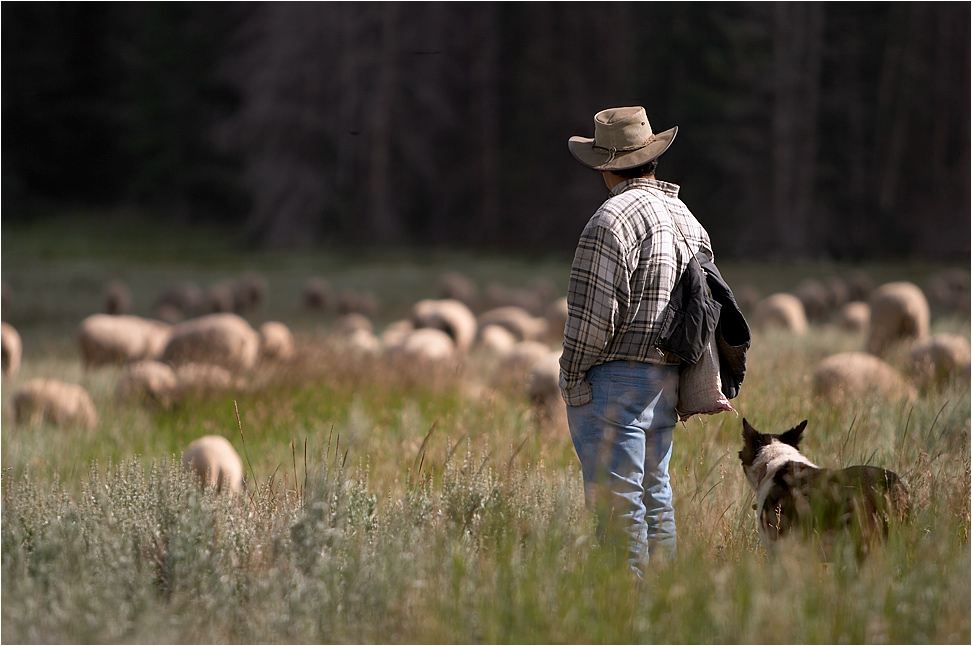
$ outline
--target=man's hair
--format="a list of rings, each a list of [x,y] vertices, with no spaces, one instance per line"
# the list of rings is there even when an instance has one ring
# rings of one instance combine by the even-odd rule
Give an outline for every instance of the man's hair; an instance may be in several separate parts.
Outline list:
[[[627,180],[630,179],[654,175],[658,164],[658,160],[657,158],[640,166],[623,170],[614,170],[613,173]]]

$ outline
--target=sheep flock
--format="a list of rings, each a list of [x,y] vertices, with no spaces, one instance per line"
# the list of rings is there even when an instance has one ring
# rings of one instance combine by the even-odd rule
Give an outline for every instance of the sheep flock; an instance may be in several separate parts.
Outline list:
[[[469,395],[484,397],[502,388],[525,399],[542,423],[565,432],[566,417],[559,391],[559,363],[568,304],[555,285],[543,280],[515,289],[494,284],[481,291],[471,278],[452,270],[400,316],[389,318],[373,293],[335,289],[325,277],[307,277],[294,307],[315,324],[294,331],[281,321],[264,320],[268,281],[255,272],[202,289],[193,283],[179,283],[160,292],[144,317],[133,313],[131,289],[117,279],[105,284],[100,309],[77,323],[76,346],[85,372],[115,367],[117,401],[152,408],[169,409],[190,398],[261,388],[288,380],[312,380],[335,370],[369,369],[399,379],[459,382]],[[902,281],[874,286],[861,272],[844,279],[806,280],[790,291],[762,296],[750,286],[736,286],[736,296],[754,331],[754,344],[777,335],[804,335],[810,328],[824,326],[861,336],[858,350],[833,354],[820,361],[811,379],[814,396],[836,403],[876,390],[885,397],[906,398],[955,378],[969,379],[971,350],[965,336],[930,333],[931,310],[969,316],[969,273],[953,270],[936,275],[922,286]],[[91,429],[98,425],[98,412],[86,389],[55,374],[21,380],[22,367],[30,362],[17,329],[2,322],[2,376],[11,384],[13,421],[18,426],[44,423],[63,428]],[[184,447],[183,464],[204,484],[229,493],[244,489],[242,464],[232,445],[223,436],[207,435]],[[4,311],[11,295],[4,285]]]

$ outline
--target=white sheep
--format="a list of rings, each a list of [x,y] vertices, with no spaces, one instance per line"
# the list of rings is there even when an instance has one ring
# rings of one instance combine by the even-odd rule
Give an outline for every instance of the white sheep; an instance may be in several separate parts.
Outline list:
[[[215,488],[218,492],[237,493],[244,489],[242,460],[229,441],[224,437],[216,435],[206,435],[190,443],[183,453],[182,462],[184,468],[193,472],[201,486]]]
[[[290,330],[285,324],[275,321],[269,321],[261,324],[258,330],[260,341],[260,355],[262,359],[271,361],[284,362],[290,361],[296,353],[294,337]]]
[[[16,329],[11,325],[3,321],[0,325],[0,356],[2,356],[2,374],[5,376],[14,377],[19,373],[22,356],[22,340]]]
[[[547,307],[545,311],[545,316],[547,323],[548,340],[552,343],[561,344],[564,339],[564,332],[568,316],[568,305],[566,297],[561,297],[552,301]]]
[[[13,401],[16,423],[20,425],[29,424],[38,424],[46,421],[61,427],[73,427],[77,426],[92,429],[98,424],[98,413],[89,394],[82,386],[53,379],[34,378],[19,387],[13,395]]]
[[[426,299],[415,302],[410,313],[410,319],[416,329],[425,328],[431,328],[445,331],[452,339],[459,352],[464,353],[470,349],[476,337],[478,327],[475,315],[464,303],[454,299]]]
[[[964,336],[946,333],[938,333],[918,342],[912,348],[909,355],[910,371],[917,381],[924,386],[940,385],[954,376],[968,380],[970,375],[970,364],[972,364],[972,352],[968,341]]]
[[[457,350],[453,339],[444,331],[432,328],[420,328],[407,333],[400,343],[387,348],[388,353],[392,361],[402,366],[434,366],[451,365],[456,360]]]
[[[141,403],[153,403],[167,408],[174,403],[178,396],[178,379],[174,370],[166,364],[152,360],[145,360],[128,364],[125,368],[119,378],[116,388],[116,393],[119,399]]]
[[[563,405],[563,401],[559,384],[560,374],[560,361],[562,350],[551,350],[534,362],[529,372],[527,381],[529,397],[537,404],[547,406],[554,405],[558,406]]]
[[[807,320],[803,304],[797,297],[787,293],[775,293],[761,300],[755,306],[752,318],[752,327],[760,331],[767,331],[773,329],[781,329],[796,334],[804,334],[807,329]]]
[[[512,387],[516,388],[528,385],[530,372],[536,364],[548,356],[551,351],[550,347],[540,341],[521,341],[516,344],[501,360],[493,378],[493,383],[500,387]]]
[[[507,329],[499,325],[489,325],[479,331],[474,347],[475,352],[495,357],[501,357],[505,356],[511,352],[518,342],[516,337]]]
[[[77,333],[84,365],[90,367],[108,364],[119,364],[146,359],[154,359],[160,355],[169,339],[171,326],[164,322],[128,315],[95,314],[86,318],[80,323]]]
[[[867,350],[873,354],[881,356],[888,352],[894,345],[902,341],[913,341],[920,340],[928,336],[930,323],[930,314],[928,302],[920,288],[913,283],[902,281],[884,284],[872,293],[869,301],[871,312]]]
[[[529,340],[535,341],[544,338],[548,329],[548,322],[544,319],[535,317],[523,307],[515,306],[502,306],[484,312],[478,318],[478,325],[480,330],[490,325],[500,325],[515,335],[518,341]]]
[[[841,306],[837,318],[837,324],[840,329],[850,332],[863,332],[868,329],[870,318],[870,307],[867,303],[859,301],[851,301]]]
[[[172,365],[180,365],[186,363],[197,363],[219,365],[231,371],[244,371],[253,368],[259,356],[260,344],[260,336],[245,319],[233,313],[218,313],[204,316],[179,323],[172,327],[169,340],[161,356],[161,360]]]
[[[846,352],[829,356],[819,363],[813,375],[813,393],[834,404],[850,404],[867,395],[876,394],[890,400],[909,399],[915,395],[915,391],[902,374],[889,364],[870,354],[862,352]]]

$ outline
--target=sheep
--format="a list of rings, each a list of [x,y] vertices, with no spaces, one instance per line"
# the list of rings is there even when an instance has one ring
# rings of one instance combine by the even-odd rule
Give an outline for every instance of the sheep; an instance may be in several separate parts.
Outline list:
[[[359,329],[372,333],[374,332],[374,326],[370,319],[362,314],[358,313],[350,313],[342,316],[337,319],[331,329],[331,335],[342,335]]]
[[[515,347],[518,341],[516,337],[507,329],[499,325],[490,325],[479,331],[475,344],[474,349],[479,352],[495,356],[505,356]]]
[[[547,307],[545,311],[545,316],[547,323],[549,341],[553,343],[562,343],[565,328],[568,317],[568,306],[566,297],[561,297],[551,302]]]
[[[871,312],[867,350],[876,356],[883,356],[896,344],[902,341],[915,341],[923,339],[929,334],[930,314],[928,302],[920,288],[909,282],[901,281],[884,284],[872,293],[869,301]]]
[[[272,361],[285,362],[291,360],[295,354],[295,344],[293,336],[289,328],[283,323],[275,321],[264,322],[259,328],[260,346],[260,355],[262,359]]]
[[[870,354],[862,352],[846,352],[829,356],[819,363],[813,375],[813,393],[833,404],[850,404],[868,394],[877,394],[887,399],[910,399],[915,395],[915,391],[902,374],[884,361]]]
[[[34,378],[19,387],[12,396],[15,414],[15,420],[18,425],[37,424],[47,421],[61,427],[81,427],[91,430],[98,424],[98,414],[91,397],[82,386],[53,379]]]
[[[794,295],[801,301],[807,320],[818,323],[825,321],[830,317],[832,294],[823,283],[815,279],[806,279],[800,283],[794,291]]]
[[[227,369],[219,365],[191,362],[182,364],[174,368],[177,384],[177,388],[179,399],[188,394],[205,395],[220,393],[230,389],[234,384],[232,375]]]
[[[128,314],[131,308],[132,299],[132,295],[130,290],[126,284],[117,280],[112,280],[107,283],[104,289],[102,299],[104,313],[113,315]]]
[[[339,314],[360,313],[372,318],[377,315],[380,309],[380,304],[377,298],[369,292],[357,292],[349,290],[345,290],[340,295],[338,300],[337,309]]]
[[[749,285],[742,285],[738,290],[734,290],[734,296],[739,307],[743,312],[750,313],[754,311],[756,306],[762,298],[761,293],[755,286]]]
[[[410,319],[416,329],[427,328],[439,329],[447,333],[452,339],[459,352],[464,353],[470,349],[476,337],[477,329],[477,323],[476,318],[468,307],[460,301],[452,299],[444,299],[438,300],[426,299],[415,302],[410,313]]]
[[[851,301],[868,301],[870,295],[873,290],[873,282],[870,276],[864,271],[856,271],[846,278],[845,283],[847,287],[847,298]]]
[[[216,435],[207,435],[194,440],[183,452],[182,460],[183,468],[194,473],[200,486],[213,488],[218,492],[237,493],[245,489],[242,460],[231,444],[226,438]]]
[[[414,324],[408,319],[403,319],[388,324],[382,333],[380,339],[383,346],[389,350],[402,344],[404,340],[414,329]]]
[[[308,311],[323,313],[327,311],[331,304],[333,297],[333,291],[329,282],[323,278],[315,277],[307,278],[302,287],[302,301],[304,309]]]
[[[526,309],[516,306],[504,306],[489,310],[478,317],[478,325],[480,330],[490,325],[499,325],[507,329],[516,336],[518,341],[529,340],[539,340],[547,334],[548,325],[546,320],[533,317]]]
[[[562,399],[559,382],[560,376],[560,358],[563,350],[551,350],[534,362],[528,374],[527,382],[529,396],[534,403],[545,406],[562,405]]]
[[[536,341],[520,341],[503,357],[493,378],[494,385],[503,386],[511,386],[515,388],[527,385],[529,378],[530,372],[536,364],[549,354],[551,350],[546,344]]]
[[[452,338],[444,331],[432,328],[420,328],[407,333],[399,343],[388,348],[390,358],[396,363],[403,365],[425,365],[430,366],[451,364],[456,358],[456,347]]]
[[[345,353],[355,358],[369,358],[378,357],[382,351],[382,341],[369,329],[364,328],[353,328],[334,336],[337,341],[336,348],[338,352]]]
[[[859,301],[851,301],[843,305],[838,312],[837,321],[838,328],[849,332],[862,332],[866,331],[869,325],[870,317],[870,307],[867,303]]]
[[[2,374],[10,377],[14,377],[19,373],[22,355],[22,340],[16,329],[11,325],[3,321],[0,325],[0,356],[2,356]]]
[[[456,270],[442,275],[439,280],[438,286],[440,298],[460,301],[471,309],[475,307],[478,296],[478,289],[475,283],[469,278]]]
[[[787,293],[777,293],[764,298],[756,304],[752,318],[752,324],[755,329],[762,331],[767,331],[771,329],[782,329],[795,334],[804,334],[807,329],[807,320],[802,302],[796,297]]]
[[[216,313],[182,322],[172,327],[169,340],[161,356],[161,360],[172,365],[180,365],[184,363],[200,363],[218,365],[232,371],[243,371],[251,369],[258,359],[260,346],[260,336],[245,319],[234,313]]]
[[[961,335],[945,333],[938,333],[918,342],[913,346],[909,354],[910,372],[918,382],[924,386],[937,386],[942,384],[954,375],[969,380],[971,359],[969,342]]]
[[[134,401],[140,403],[151,403],[166,408],[172,405],[178,397],[179,381],[175,372],[169,365],[153,360],[144,360],[128,364],[120,376],[116,388],[116,396],[123,401]]]
[[[190,282],[183,282],[168,289],[158,296],[151,309],[152,315],[158,319],[173,323],[180,321],[188,317],[194,316],[201,312],[204,300],[204,293],[197,284]]]
[[[930,305],[951,312],[968,314],[970,309],[970,275],[968,271],[957,269],[943,271],[935,274],[926,281],[924,290],[928,298]]]
[[[204,313],[222,313],[234,311],[234,285],[233,281],[226,280],[214,284],[208,287],[204,294],[201,308]]]
[[[146,359],[158,358],[169,339],[171,326],[164,322],[128,315],[95,314],[86,318],[80,323],[77,334],[84,365],[89,368],[107,364],[119,364]]]
[[[256,272],[246,272],[232,285],[232,295],[233,309],[237,314],[248,315],[255,313],[261,308],[265,301],[268,289],[268,282],[263,276]]]

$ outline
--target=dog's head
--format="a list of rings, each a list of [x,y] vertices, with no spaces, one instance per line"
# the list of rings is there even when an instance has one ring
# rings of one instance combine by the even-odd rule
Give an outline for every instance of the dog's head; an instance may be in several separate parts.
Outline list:
[[[798,425],[779,435],[761,433],[756,429],[744,418],[742,435],[743,447],[738,453],[744,472],[754,491],[758,490],[760,482],[766,474],[768,465],[772,460],[780,458],[798,459],[803,462],[807,462],[799,452],[798,447],[800,440],[808,422],[804,420]]]

